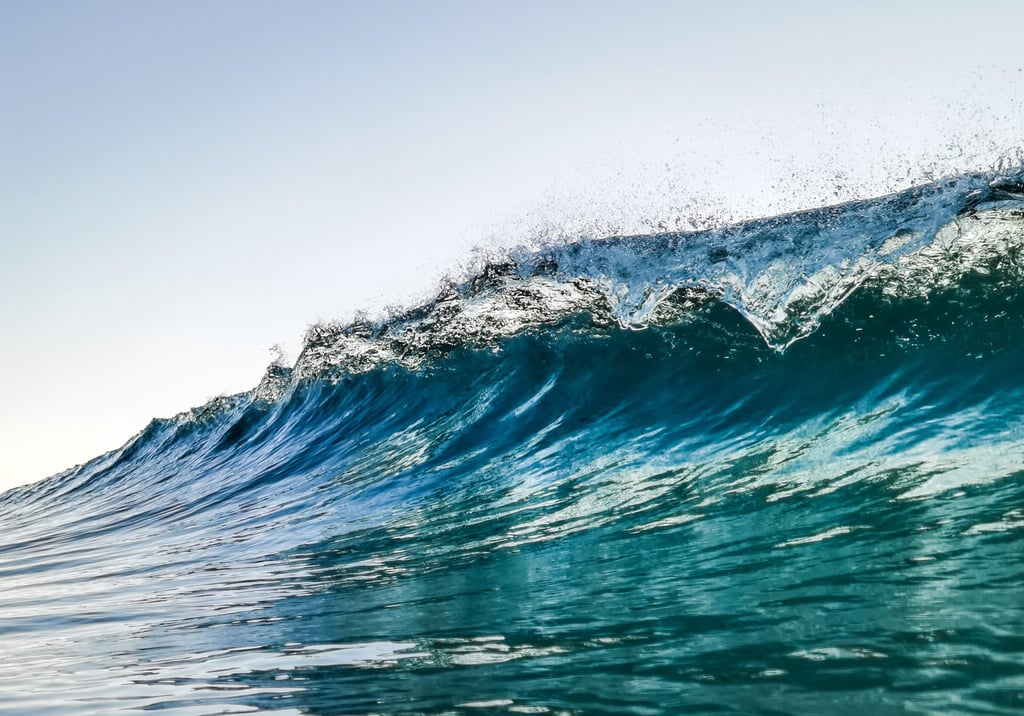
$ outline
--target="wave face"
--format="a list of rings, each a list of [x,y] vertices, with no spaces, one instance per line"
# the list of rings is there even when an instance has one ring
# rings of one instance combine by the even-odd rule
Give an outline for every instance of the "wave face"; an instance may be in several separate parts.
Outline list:
[[[150,425],[125,446],[71,471],[0,496],[0,696],[5,714],[161,711],[188,715],[260,711],[297,714],[658,713],[822,714],[1021,713],[1024,705],[1024,175],[1020,170],[955,177],[886,197],[694,233],[605,238],[517,249],[418,307],[378,320],[314,327],[295,366],[273,365],[258,388]]]

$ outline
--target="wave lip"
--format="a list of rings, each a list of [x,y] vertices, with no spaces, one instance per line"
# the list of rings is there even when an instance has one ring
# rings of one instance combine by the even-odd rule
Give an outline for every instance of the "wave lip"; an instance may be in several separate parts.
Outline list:
[[[637,329],[685,319],[686,309],[714,299],[742,314],[773,350],[781,351],[814,332],[821,321],[866,282],[884,280],[893,293],[918,294],[1003,258],[1010,258],[1019,251],[1024,195],[1024,169],[950,177],[888,196],[805,211],[701,231],[593,238],[514,249],[462,281],[448,283],[433,299],[409,310],[395,311],[382,319],[313,326],[308,333],[294,375],[308,379],[333,366],[355,373],[387,361],[412,366],[435,353],[464,345],[487,345],[530,328],[555,324],[574,314],[587,314],[595,324]]]

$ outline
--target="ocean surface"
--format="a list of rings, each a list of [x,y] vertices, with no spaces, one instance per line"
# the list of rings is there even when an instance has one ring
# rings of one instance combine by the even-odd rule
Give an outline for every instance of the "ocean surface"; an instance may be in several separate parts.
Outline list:
[[[320,714],[1019,714],[1024,712],[1024,170],[1016,169],[949,177],[893,195],[690,233],[582,238],[512,249],[421,305],[378,318],[313,327],[294,366],[275,363],[257,388],[152,423],[119,449],[49,479],[0,495],[0,713],[11,714],[235,713]]]

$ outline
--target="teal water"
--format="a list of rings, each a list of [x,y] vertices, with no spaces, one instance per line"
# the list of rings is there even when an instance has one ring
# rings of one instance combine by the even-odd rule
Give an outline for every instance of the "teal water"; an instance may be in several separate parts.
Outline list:
[[[272,365],[260,387],[150,425],[120,449],[59,475],[0,496],[0,709],[4,714],[95,713],[482,714],[486,713],[1015,714],[1024,710],[1024,191],[1019,172],[957,177],[889,197],[689,234],[589,239],[517,250],[415,309],[373,322],[316,327],[295,366]]]

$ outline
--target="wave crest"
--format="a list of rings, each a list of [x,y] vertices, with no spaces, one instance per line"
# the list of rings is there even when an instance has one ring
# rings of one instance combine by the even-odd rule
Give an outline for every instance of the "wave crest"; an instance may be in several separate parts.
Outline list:
[[[706,230],[631,236],[583,237],[571,242],[516,248],[460,281],[449,281],[429,302],[373,320],[318,324],[309,330],[290,379],[310,379],[331,370],[358,374],[386,362],[414,367],[433,356],[463,346],[487,346],[528,329],[557,324],[573,316],[582,316],[590,327],[620,326],[633,329],[684,322],[691,309],[712,300],[724,303],[746,318],[770,348],[780,352],[814,332],[821,322],[865,282],[881,282],[890,296],[912,297],[945,287],[973,272],[987,273],[997,268],[1021,276],[1024,241],[1024,167],[1020,168],[947,178],[895,194]],[[284,383],[280,370],[271,370],[258,391],[267,397],[279,393]]]

